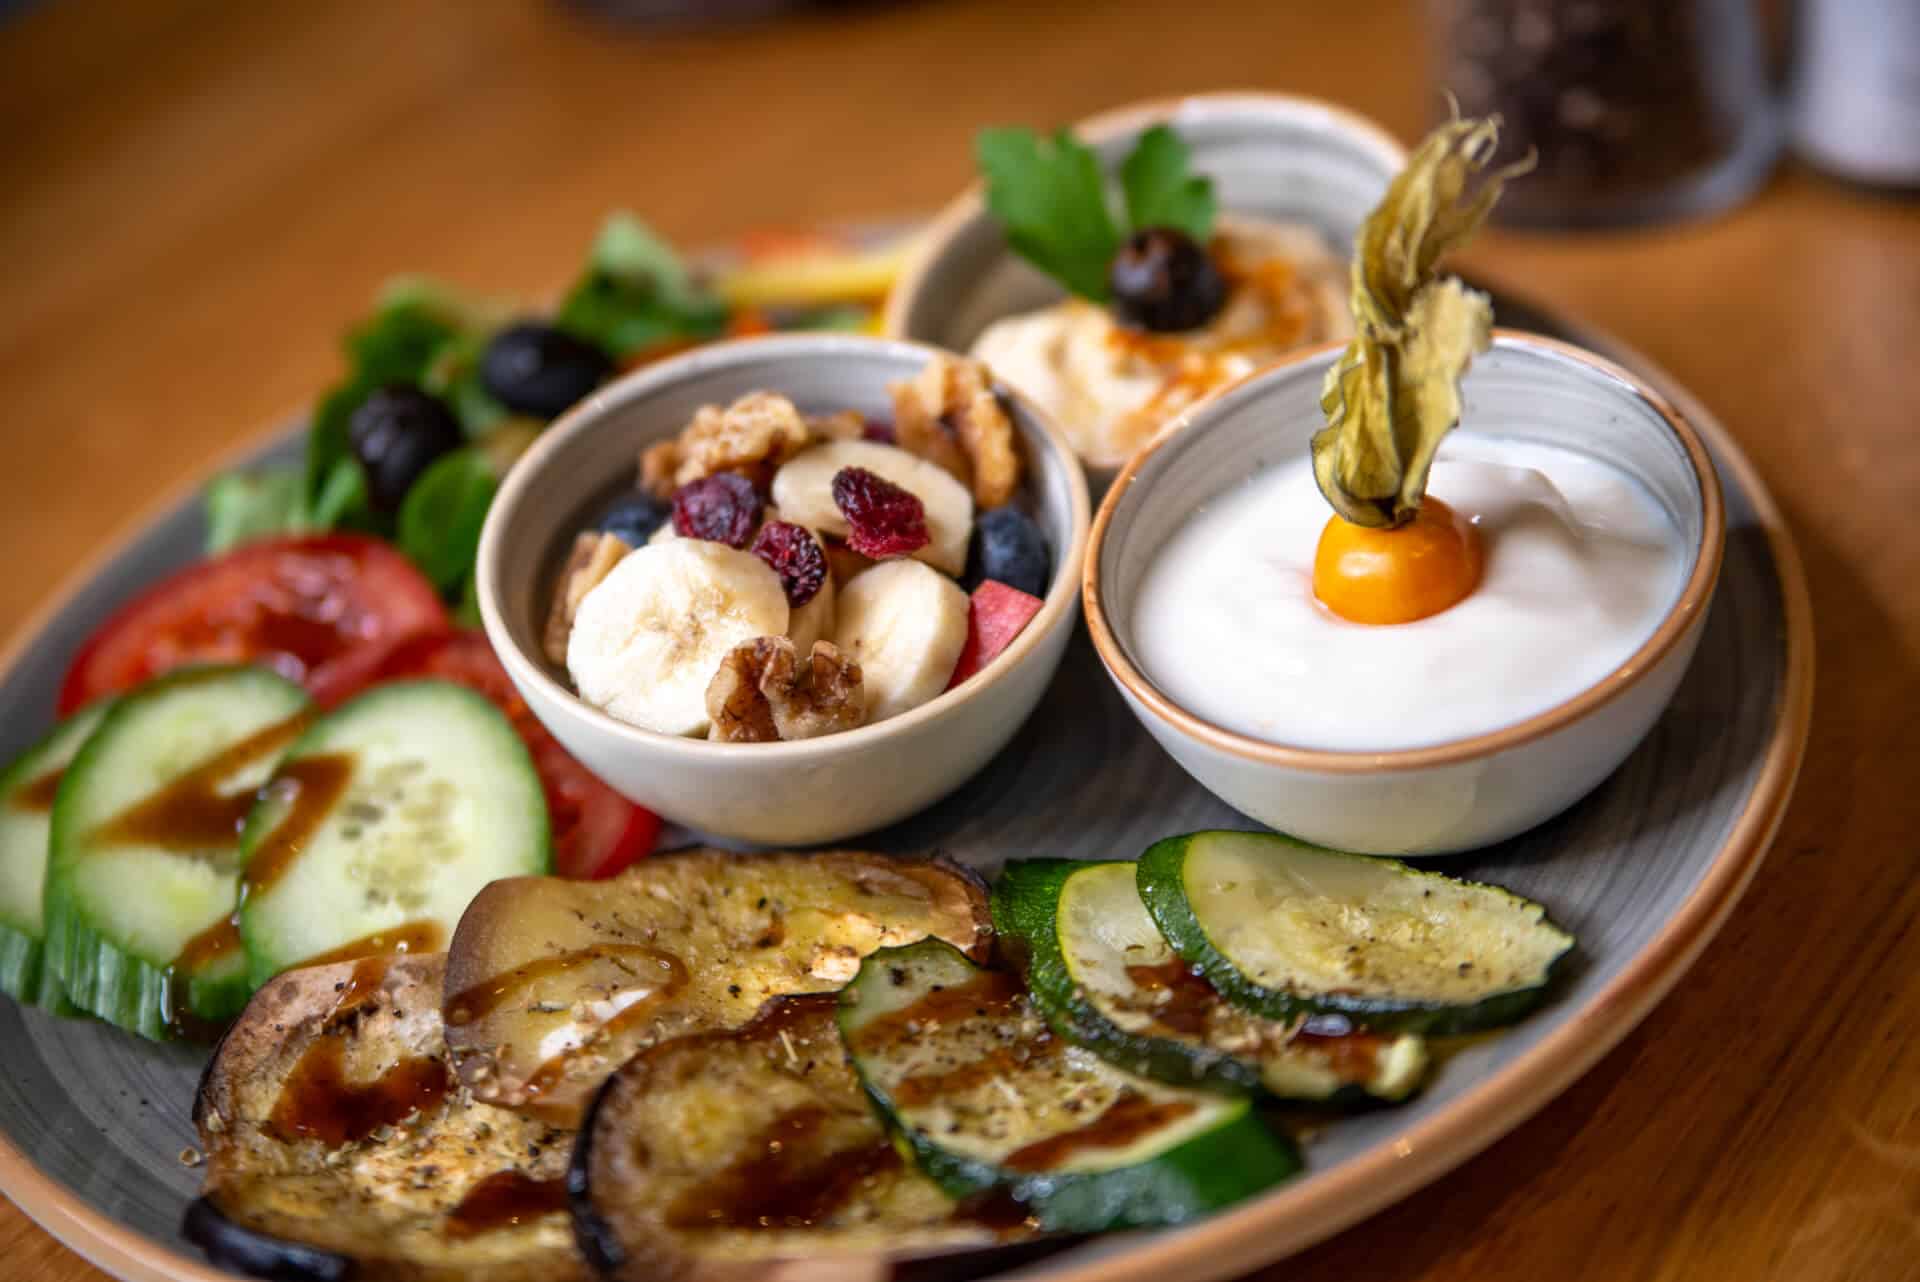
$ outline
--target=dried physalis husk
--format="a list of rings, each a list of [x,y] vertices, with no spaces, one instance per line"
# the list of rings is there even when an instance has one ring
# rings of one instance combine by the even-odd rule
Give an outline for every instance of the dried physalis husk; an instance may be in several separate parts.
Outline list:
[[[1497,144],[1499,119],[1455,120],[1434,131],[1415,152],[1361,230],[1351,271],[1351,308],[1358,333],[1326,376],[1320,403],[1329,425],[1312,439],[1315,481],[1339,515],[1363,527],[1393,527],[1412,519],[1420,504],[1439,442],[1460,420],[1459,382],[1473,356],[1489,346],[1492,316],[1489,300],[1454,278],[1436,278],[1437,261],[1472,236],[1495,204],[1506,180],[1530,167],[1532,160],[1484,173]]]

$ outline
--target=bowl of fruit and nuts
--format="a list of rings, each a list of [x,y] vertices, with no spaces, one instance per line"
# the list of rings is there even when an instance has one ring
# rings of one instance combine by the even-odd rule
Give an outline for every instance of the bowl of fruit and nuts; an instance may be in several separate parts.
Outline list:
[[[1046,417],[978,362],[918,344],[845,335],[787,335],[726,342],[642,369],[596,392],[544,435],[506,479],[488,515],[478,553],[477,592],[485,628],[529,707],[570,751],[624,795],[688,826],[726,838],[791,845],[838,840],[904,818],[955,789],[1010,739],[1047,687],[1073,629],[1090,507],[1073,451]]]

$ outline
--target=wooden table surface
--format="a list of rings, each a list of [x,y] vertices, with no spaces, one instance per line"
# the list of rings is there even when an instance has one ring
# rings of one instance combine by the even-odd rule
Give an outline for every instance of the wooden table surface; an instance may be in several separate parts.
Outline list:
[[[1186,0],[1178,5],[977,0],[886,6],[738,31],[668,36],[613,33],[535,0],[380,0],[274,5],[235,0],[52,0],[0,31],[0,385],[7,399],[0,425],[0,634],[7,634],[144,507],[313,394],[336,372],[336,336],[392,270],[427,271],[478,287],[538,295],[569,276],[603,210],[630,205],[684,244],[752,229],[931,209],[967,180],[969,133],[985,122],[1056,123],[1133,98],[1228,86],[1285,89],[1337,98],[1413,138],[1432,103],[1417,5],[1393,1]],[[1885,1279],[1920,1276],[1920,846],[1920,419],[1911,390],[1920,361],[1920,206],[1841,187],[1790,165],[1747,207],[1703,224],[1611,235],[1484,237],[1468,262],[1623,336],[1695,390],[1742,440],[1794,523],[1813,583],[1820,661],[1815,731],[1795,802],[1754,888],[1690,977],[1626,1043],[1535,1119],[1433,1188],[1263,1276],[1273,1279]],[[103,1277],[0,1203],[0,1273],[63,1282]]]

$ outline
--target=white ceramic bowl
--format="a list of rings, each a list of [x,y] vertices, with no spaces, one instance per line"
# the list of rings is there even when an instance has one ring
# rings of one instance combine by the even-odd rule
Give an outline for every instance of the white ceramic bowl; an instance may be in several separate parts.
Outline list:
[[[1338,254],[1348,257],[1356,233],[1406,159],[1405,149],[1379,126],[1350,111],[1317,99],[1276,93],[1236,92],[1208,94],[1137,104],[1098,114],[1074,125],[1074,133],[1094,148],[1108,169],[1116,168],[1142,132],[1156,124],[1170,123],[1190,147],[1196,170],[1213,178],[1222,211],[1314,226]],[[890,295],[884,321],[887,334],[966,352],[993,321],[1053,304],[1065,295],[1060,286],[1012,252],[977,183],[943,210],[927,230]],[[1110,483],[1118,468],[1091,465],[1088,472],[1097,490]]]
[[[551,427],[509,473],[486,518],[477,561],[478,598],[486,632],[530,709],[567,749],[623,795],[672,819],[719,837],[776,845],[804,845],[844,839],[906,817],[952,791],[984,765],[1013,735],[1046,689],[1073,630],[1090,509],[1084,481],[1066,443],[1040,413],[1014,395],[1008,400],[1029,460],[1027,490],[1054,554],[1054,577],[1041,610],[1011,646],[971,680],[906,714],[848,732],[789,743],[729,744],[657,734],[622,722],[579,699],[543,655],[538,641],[553,583],[573,537],[601,503],[632,484],[641,447],[680,431],[697,408],[763,389],[782,392],[807,412],[852,408],[870,416],[891,416],[886,383],[912,375],[937,353],[919,344],[842,335],[788,335],[720,343],[638,371],[603,388]]]
[[[1322,377],[1339,350],[1333,345],[1253,376],[1200,408],[1132,458],[1096,516],[1086,566],[1084,602],[1095,647],[1132,710],[1163,747],[1198,781],[1242,813],[1282,831],[1329,846],[1378,854],[1440,854],[1482,846],[1529,829],[1568,806],[1604,780],[1647,733],[1673,694],[1697,644],[1720,568],[1724,536],[1722,497],[1709,456],[1696,434],[1660,395],[1631,374],[1578,348],[1535,336],[1500,330],[1491,351],[1476,359],[1464,383],[1464,423],[1473,431],[1575,448],[1618,467],[1642,482],[1681,532],[1686,562],[1681,591],[1653,634],[1615,671],[1571,700],[1520,722],[1433,747],[1379,752],[1331,751],[1270,743],[1211,724],[1168,698],[1136,661],[1131,628],[1137,589],[1156,553],[1193,511],[1264,466],[1306,453],[1311,434],[1324,424],[1318,402]]]

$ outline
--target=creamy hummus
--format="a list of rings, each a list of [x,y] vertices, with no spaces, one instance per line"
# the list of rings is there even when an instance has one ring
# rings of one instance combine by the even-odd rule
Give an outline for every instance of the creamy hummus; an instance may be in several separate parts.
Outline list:
[[[1154,435],[1163,424],[1207,396],[1296,348],[1352,336],[1352,323],[1346,307],[1346,265],[1317,232],[1303,225],[1222,217],[1210,248],[1229,286],[1226,304],[1204,328],[1180,333],[1144,333],[1118,324],[1104,306],[1077,298],[994,323],[977,340],[971,353],[1053,415],[1085,462],[1097,466],[1116,466]]]

